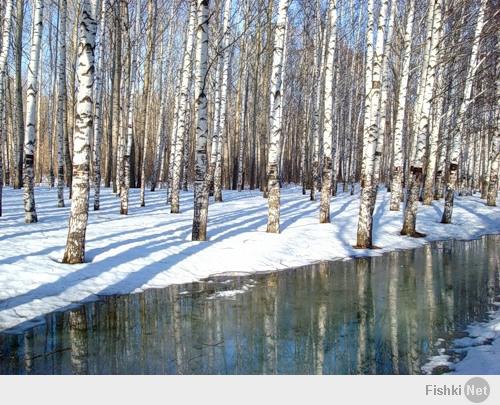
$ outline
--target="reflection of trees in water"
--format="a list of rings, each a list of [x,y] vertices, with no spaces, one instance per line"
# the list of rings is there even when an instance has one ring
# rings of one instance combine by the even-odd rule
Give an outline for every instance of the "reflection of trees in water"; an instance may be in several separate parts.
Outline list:
[[[498,291],[500,287],[500,261],[498,252],[498,248],[500,241],[500,237],[492,238],[487,239],[488,249],[490,253],[488,256],[488,301],[489,305],[494,305],[497,299],[497,295],[496,291]]]
[[[327,308],[324,296],[328,281],[327,273],[328,271],[328,265],[325,263],[319,263],[318,276],[319,280],[317,282],[319,285],[317,297],[319,300],[317,307],[317,311],[316,335],[317,340],[315,344],[314,370],[316,374],[324,374],[325,350],[325,340],[327,316]]]
[[[446,330],[450,330],[453,328],[455,317],[455,295],[460,296],[460,292],[458,290],[456,295],[455,292],[456,282],[456,271],[454,268],[454,264],[451,257],[449,248],[443,243],[440,247],[441,254],[442,258],[441,259],[443,270],[445,283],[446,299],[446,319],[449,326]]]
[[[181,287],[175,286],[126,296],[112,297],[67,312],[48,315],[46,324],[19,335],[0,335],[0,373],[179,373],[312,373],[419,373],[422,362],[435,353],[435,343],[438,338],[452,339],[458,327],[462,330],[467,322],[480,319],[495,299],[499,286],[498,237],[468,244],[468,252],[459,243],[442,243],[432,250],[428,247],[412,251],[402,251],[378,258],[319,264],[295,271],[256,276],[256,285],[247,292],[230,298],[212,298],[219,289],[241,289],[246,280],[231,280],[229,284],[195,283],[192,294],[181,295]]]
[[[400,266],[399,268],[398,254],[394,253],[389,253],[389,274],[388,297],[388,306],[390,330],[390,345],[391,349],[392,371],[395,374],[399,374],[399,354],[398,331],[398,289]]]
[[[24,367],[26,374],[32,374],[33,358],[34,354],[33,349],[33,341],[34,337],[32,329],[31,331],[27,331],[24,335],[24,340],[23,344],[24,350]]]
[[[424,285],[425,297],[427,312],[427,337],[431,345],[435,343],[434,338],[434,334],[436,319],[436,299],[434,291],[434,276],[433,259],[431,247],[428,245],[423,246],[424,262]]]
[[[263,374],[277,374],[277,363],[278,359],[277,354],[277,307],[278,303],[277,296],[277,274],[266,277],[265,282],[265,286],[266,292],[263,296],[263,365],[262,370]]]
[[[172,298],[173,304],[171,308],[171,312],[172,316],[171,322],[173,331],[173,338],[175,357],[175,362],[176,374],[184,374],[183,365],[183,347],[182,334],[181,327],[182,329],[181,311],[180,298],[178,294],[178,286],[174,286],[173,291],[174,293]]]
[[[420,357],[418,333],[419,329],[418,318],[419,314],[418,309],[419,306],[417,292],[416,270],[413,264],[416,260],[415,255],[415,251],[406,251],[402,253],[404,265],[407,270],[406,273],[405,284],[407,293],[406,302],[406,311],[407,317],[406,321],[407,329],[407,346],[406,360],[408,374],[420,374]]]
[[[220,306],[220,301],[214,299],[210,300],[207,300],[204,307],[205,309],[205,318],[204,327],[206,332],[206,336],[203,349],[207,354],[207,372],[211,374],[218,373],[224,373],[226,370],[226,363],[224,346],[224,342],[222,322],[222,316]]]
[[[357,311],[358,325],[358,357],[357,355],[358,374],[373,374],[375,371],[375,360],[373,344],[373,306],[371,284],[371,259],[357,259],[356,264],[357,292],[358,307]]]
[[[88,374],[88,352],[87,329],[88,331],[87,323],[87,319],[85,307],[80,308],[75,310],[72,310],[69,314],[69,332],[71,347],[71,362],[73,374]]]

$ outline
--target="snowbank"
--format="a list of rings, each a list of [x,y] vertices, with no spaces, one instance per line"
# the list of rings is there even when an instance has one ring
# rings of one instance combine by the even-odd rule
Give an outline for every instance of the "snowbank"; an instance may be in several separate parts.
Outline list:
[[[107,189],[103,190],[100,212],[90,212],[86,249],[87,264],[67,265],[59,263],[66,239],[69,208],[56,208],[56,189],[36,188],[36,196],[39,224],[24,224],[23,214],[22,190],[4,189],[4,216],[0,218],[0,330],[28,327],[40,321],[40,316],[103,295],[134,292],[148,288],[163,287],[169,284],[191,282],[217,273],[232,272],[246,273],[281,269],[309,264],[313,262],[367,255],[379,255],[388,250],[417,247],[431,240],[476,238],[484,234],[500,233],[500,208],[487,207],[478,197],[457,198],[453,215],[454,224],[440,225],[442,202],[434,202],[432,206],[419,208],[417,228],[428,235],[424,240],[400,236],[402,212],[389,212],[389,193],[380,191],[374,215],[374,243],[382,248],[378,250],[354,250],[359,204],[359,196],[341,195],[332,199],[331,210],[332,224],[318,224],[318,203],[302,195],[299,188],[284,189],[282,193],[281,227],[282,234],[266,234],[267,203],[258,191],[224,192],[225,203],[210,204],[209,213],[209,242],[191,242],[192,193],[184,193],[181,197],[181,214],[171,215],[165,203],[165,192],[161,190],[146,195],[146,207],[139,208],[139,190],[131,190],[131,207],[129,216],[119,215],[119,200]]]

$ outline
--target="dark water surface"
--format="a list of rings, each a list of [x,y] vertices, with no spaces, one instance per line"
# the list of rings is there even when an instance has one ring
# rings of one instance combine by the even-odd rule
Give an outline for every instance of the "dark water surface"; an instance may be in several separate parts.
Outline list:
[[[323,263],[285,271],[243,277],[223,275],[201,282],[146,291],[138,294],[105,297],[100,301],[86,304],[76,309],[46,315],[44,324],[18,334],[0,333],[0,374],[301,374],[418,374],[429,356],[437,354],[438,346],[445,347],[472,322],[485,320],[499,291],[500,234],[476,240],[437,242],[419,249],[395,252],[380,257]]]

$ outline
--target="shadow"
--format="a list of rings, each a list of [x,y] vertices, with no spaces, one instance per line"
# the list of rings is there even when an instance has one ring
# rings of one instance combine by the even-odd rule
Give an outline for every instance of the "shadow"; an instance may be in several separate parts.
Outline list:
[[[191,223],[169,230],[168,236],[156,233],[147,235],[132,239],[119,239],[103,247],[88,250],[85,257],[91,261],[84,264],[82,268],[61,277],[53,282],[44,284],[34,289],[17,296],[8,298],[0,301],[0,310],[8,309],[25,304],[34,300],[58,295],[81,282],[101,275],[111,269],[124,263],[143,258],[151,254],[174,246],[178,247],[187,244],[197,244],[189,248],[174,255],[174,257],[181,257],[198,252],[220,241],[242,233],[256,230],[267,223],[267,216],[253,217],[258,212],[263,210],[261,206],[244,211],[243,217],[240,212],[231,214],[222,213],[209,220],[209,225],[216,226],[223,223],[228,225],[220,227],[214,232],[209,232],[209,240],[205,242],[192,242],[187,240],[191,232]],[[150,279],[146,280],[146,275],[140,279],[145,280],[144,284],[156,275],[167,270],[171,266],[177,264],[168,257],[165,261],[154,261],[150,267],[157,267],[157,271],[152,273]],[[145,242],[139,246],[135,246],[123,252],[96,262],[94,259],[100,254],[118,247],[123,247]],[[104,239],[111,239],[116,236],[123,236],[123,231],[110,235],[106,235],[88,240],[87,244]],[[45,255],[62,248],[64,246],[55,246],[33,253],[39,255]],[[174,215],[170,220],[147,228],[151,229],[160,228],[177,221]],[[22,255],[2,260],[10,264],[32,255]],[[131,292],[143,285],[127,285],[128,287],[120,293]],[[286,205],[286,209],[293,211],[300,202]],[[144,232],[144,228],[129,231],[125,234]],[[170,236],[178,232],[182,233],[174,239]],[[157,263],[167,263],[170,265],[166,268]],[[235,223],[233,219],[240,219]]]

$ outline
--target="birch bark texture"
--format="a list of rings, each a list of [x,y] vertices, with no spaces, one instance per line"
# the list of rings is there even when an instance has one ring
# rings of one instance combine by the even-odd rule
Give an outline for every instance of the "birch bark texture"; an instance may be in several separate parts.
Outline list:
[[[190,0],[190,5],[189,14],[187,35],[185,43],[182,67],[181,76],[181,82],[179,90],[179,103],[177,111],[178,115],[174,121],[175,126],[172,131],[172,137],[173,141],[171,147],[173,160],[171,158],[172,170],[171,193],[171,213],[180,213],[180,185],[181,171],[184,141],[186,136],[188,115],[188,98],[190,86],[192,69],[192,50],[195,37],[198,38],[197,23],[198,13],[197,9],[198,5],[197,0]]]
[[[96,4],[98,0],[84,0],[81,9],[81,13],[79,17],[79,39],[77,59],[77,78],[78,88],[74,134],[73,151],[73,192],[67,241],[62,263],[72,264],[83,263],[85,259],[85,238],[88,219],[89,186],[90,150],[90,139],[94,129],[93,114],[94,101],[93,96],[93,90],[95,74],[94,60],[95,44],[97,25],[94,12],[97,8]]]
[[[197,13],[196,46],[195,59],[196,63],[195,82],[195,94],[196,136],[195,163],[194,196],[194,206],[192,232],[192,241],[206,241],[207,237],[208,203],[208,185],[206,181],[207,167],[207,148],[208,126],[208,102],[206,90],[208,66],[208,43],[209,4],[209,0],[197,0]]]
[[[123,158],[123,183],[120,189],[120,213],[123,215],[128,215],[129,201],[129,191],[131,179],[131,159],[134,130],[134,117],[133,119],[134,106],[136,101],[138,84],[137,79],[139,45],[137,40],[139,35],[141,18],[140,13],[140,1],[138,1],[138,9],[136,10],[134,27],[133,32],[133,37],[137,42],[135,46],[129,48],[132,55],[130,63],[130,88],[128,97],[127,114],[126,146]]]
[[[278,16],[275,29],[272,70],[271,77],[270,114],[270,133],[268,157],[267,171],[268,197],[268,210],[267,233],[279,233],[280,229],[280,196],[279,173],[279,150],[281,142],[282,122],[280,113],[282,100],[282,74],[284,54],[286,26],[288,19],[288,9],[290,4],[290,0],[279,0]]]
[[[60,0],[59,7],[59,26],[58,41],[58,65],[57,69],[58,79],[57,117],[57,191],[58,207],[64,207],[64,143],[65,133],[67,126],[67,116],[66,111],[67,105],[66,82],[66,35],[67,13],[67,0]]]
[[[312,99],[311,129],[312,133],[312,179],[310,193],[310,200],[315,202],[317,191],[321,189],[320,160],[320,146],[319,125],[321,105],[322,84],[324,83],[322,79],[323,77],[323,50],[322,41],[323,37],[321,19],[321,2],[318,0],[316,2],[316,33],[315,37],[316,47],[314,55],[314,63],[315,67],[314,76],[314,82],[320,84],[313,86]]]
[[[8,0],[5,6],[5,12],[2,29],[2,46],[0,50],[0,124],[2,127],[6,101],[6,94],[4,85],[6,73],[7,59],[9,49],[10,37],[12,22],[12,12],[15,4],[15,0]],[[3,172],[2,156],[0,156],[0,216],[2,216],[2,204]],[[4,130],[0,128],[0,154],[2,154],[3,136]]]
[[[357,238],[356,246],[359,248],[372,248],[373,211],[374,205],[376,199],[374,195],[376,191],[373,181],[375,164],[375,156],[379,129],[377,117],[380,111],[382,55],[383,49],[383,40],[379,40],[381,35],[383,39],[384,33],[385,13],[387,12],[388,0],[383,0],[378,21],[377,34],[377,50],[373,46],[373,32],[375,5],[373,0],[369,0],[368,7],[367,52],[365,78],[365,101],[364,112],[363,145],[361,176],[361,186],[360,207],[358,219]]]
[[[140,204],[141,208],[145,206],[146,171],[146,157],[148,149],[148,143],[149,133],[151,129],[150,105],[150,89],[152,78],[152,65],[154,57],[154,42],[156,34],[156,5],[155,0],[148,0],[148,12],[147,47],[145,67],[144,78],[144,99],[142,114],[144,120],[143,131],[143,148],[141,166],[141,181]]]
[[[34,223],[38,221],[35,204],[34,183],[34,155],[36,140],[36,135],[37,100],[37,96],[39,89],[38,77],[43,29],[43,0],[35,0],[33,7],[33,16],[32,39],[28,69],[27,88],[24,153],[23,177],[24,189],[24,199],[25,223]]]
[[[103,74],[105,51],[105,36],[107,0],[101,0],[100,20],[99,27],[98,54],[98,59],[96,67],[95,80],[95,97],[94,120],[94,143],[93,147],[94,181],[94,211],[98,211],[100,208],[100,194],[102,174],[101,173],[101,148],[103,128]]]
[[[486,204],[489,206],[496,206],[496,202],[498,190],[498,183],[500,159],[500,109],[497,108],[496,115],[496,123],[493,136],[491,143],[491,147],[489,159],[489,169],[488,178],[489,176],[486,200]],[[496,76],[495,87],[495,97],[497,107],[500,103],[500,64],[498,61],[499,56],[497,56]],[[496,51],[497,49],[497,55],[500,55],[500,40],[497,40]]]
[[[450,151],[448,175],[446,187],[444,208],[441,222],[446,224],[451,223],[455,193],[457,186],[459,161],[461,148],[462,133],[465,129],[465,115],[472,101],[472,86],[474,79],[474,75],[478,62],[480,39],[484,24],[484,18],[487,0],[481,0],[475,30],[472,49],[470,58],[466,74],[466,81],[463,95],[458,114],[459,123],[453,131],[451,137],[451,149]]]
[[[400,78],[398,101],[398,105],[395,124],[393,146],[393,156],[392,175],[391,188],[390,211],[399,211],[403,190],[403,144],[404,124],[406,112],[406,106],[408,90],[412,41],[412,36],[414,21],[414,13],[415,11],[414,2],[410,1],[408,5],[407,19],[405,29],[403,51],[403,57]]]
[[[223,19],[223,30],[222,53],[222,68],[220,94],[219,122],[216,128],[218,132],[217,136],[216,159],[214,177],[214,198],[216,202],[222,202],[222,148],[224,141],[224,135],[226,131],[226,111],[228,88],[228,81],[229,67],[230,51],[229,47],[230,43],[230,22],[231,0],[225,0],[224,14]]]
[[[15,82],[16,93],[15,110],[15,122],[17,135],[17,139],[15,143],[15,160],[14,164],[15,168],[14,187],[15,189],[19,189],[23,186],[24,134],[25,130],[24,123],[23,94],[22,68],[23,46],[24,5],[24,1],[18,0],[16,8],[16,23],[15,44],[14,48],[15,52],[14,58],[16,75]]]
[[[319,223],[330,223],[330,205],[332,182],[332,145],[334,133],[334,121],[335,117],[334,110],[334,88],[335,84],[334,71],[336,40],[337,35],[336,31],[337,9],[336,0],[330,0],[328,9],[329,37],[327,52],[325,71],[324,113],[323,122],[323,150],[324,156],[321,195],[319,218]]]
[[[417,115],[415,119],[417,125],[415,149],[411,151],[412,155],[412,160],[410,164],[410,177],[407,189],[407,196],[403,219],[402,235],[419,237],[424,235],[416,231],[416,223],[420,192],[423,178],[423,169],[427,143],[429,135],[429,129],[430,117],[438,54],[442,28],[442,17],[441,0],[433,0],[428,13],[433,16],[428,18],[427,37],[427,42],[426,49],[429,53],[427,58],[424,58],[425,66],[420,80],[419,97],[417,99]]]

